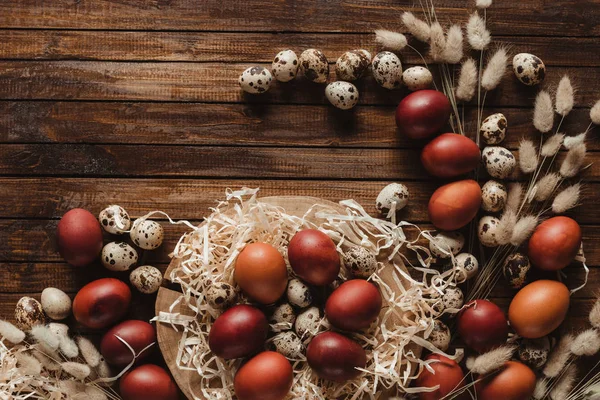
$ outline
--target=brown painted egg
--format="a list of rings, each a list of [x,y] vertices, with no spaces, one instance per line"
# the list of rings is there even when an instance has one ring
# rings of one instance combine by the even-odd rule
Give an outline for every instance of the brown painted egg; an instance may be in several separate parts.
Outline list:
[[[276,248],[269,244],[265,243],[252,243],[247,245],[238,256],[235,265],[234,279],[243,291],[254,300],[262,304],[270,304],[275,302],[282,296],[286,289],[288,280],[287,268],[283,257]]]
[[[234,386],[235,394],[238,400],[282,400],[286,398],[293,384],[293,370],[289,361],[282,355],[276,352],[266,351],[257,355],[251,359],[239,369],[234,379]]]
[[[491,375],[485,378],[476,385],[476,398],[480,400],[529,400],[534,393],[536,381],[536,377],[533,371],[528,367],[521,363],[513,361],[508,361],[500,372]]]
[[[321,231],[314,229],[305,229],[296,233],[289,243],[288,250],[288,256],[291,267],[298,276],[307,283],[319,286],[327,285],[333,282],[338,276],[340,269],[341,261],[335,245],[331,238]]]
[[[373,284],[365,280],[359,279],[355,279],[346,282],[341,285],[331,294],[326,303],[325,311],[327,318],[332,325],[340,329],[354,331],[366,328],[377,319],[382,306],[382,300],[381,295],[377,287]]]
[[[62,257],[70,264],[74,266],[84,266],[89,264],[98,258],[103,246],[103,239],[101,227],[95,216],[88,211],[80,208],[76,208],[71,210],[64,214],[57,227],[57,238],[59,251]]]
[[[473,180],[462,180],[444,185],[437,189],[430,198],[428,208],[430,220],[438,229],[449,231],[457,230],[468,224],[476,215],[481,204],[481,189],[478,183]]]
[[[121,281],[113,278],[101,278],[86,285],[78,292],[73,301],[73,314],[76,320],[83,325],[89,328],[96,329],[101,329],[106,328],[119,320],[127,313],[131,300],[131,292],[128,286]]]
[[[421,161],[424,167],[431,175],[441,178],[450,178],[465,174],[475,169],[480,161],[480,152],[479,148],[475,142],[467,137],[459,134],[451,133],[445,133],[430,141],[423,149],[421,155]]]
[[[550,271],[559,270],[565,267],[572,262],[580,247],[582,238],[582,233],[579,224],[571,218],[561,216],[557,216],[549,219],[543,222],[538,226],[529,240],[528,251],[528,255],[532,265],[540,269]]]
[[[168,373],[162,368],[158,366],[150,364],[145,364],[134,369],[126,374],[121,378],[119,387],[121,396],[124,400],[177,400],[179,396],[178,388]]]
[[[451,109],[450,103],[445,95],[441,92],[434,90],[421,90],[412,93],[405,97],[399,104],[396,110],[396,124],[402,134],[412,139],[423,139],[428,138],[439,132],[449,120]]]
[[[229,359],[245,357],[261,349],[263,346],[267,336],[269,326],[265,315],[257,308],[247,305],[238,305],[229,309],[219,316],[213,324],[209,333],[209,346],[212,352],[222,358]]]
[[[144,360],[153,352],[154,346],[144,350],[147,347],[156,342],[156,333],[154,327],[150,324],[144,321],[138,320],[128,320],[117,325],[108,331],[103,337],[100,346],[101,354],[108,363],[119,367],[123,367],[130,363],[133,359],[133,355],[129,348],[119,338],[126,342],[135,351],[138,361]]]
[[[340,334],[333,332],[324,332],[314,338],[310,343],[307,349],[307,360],[310,366],[313,370],[320,378],[338,382],[343,382],[355,378],[362,373],[355,368],[364,368],[366,364],[366,354],[364,349],[356,342]]]
[[[438,389],[431,392],[427,392],[419,393],[419,400],[439,400],[453,391],[463,386],[464,375],[462,369],[455,361],[443,356],[435,354],[431,354],[425,358],[426,361],[433,360],[439,361],[430,364],[431,368],[435,371],[435,374],[426,369],[424,369],[417,379],[415,384],[419,387],[434,387],[439,385]]]

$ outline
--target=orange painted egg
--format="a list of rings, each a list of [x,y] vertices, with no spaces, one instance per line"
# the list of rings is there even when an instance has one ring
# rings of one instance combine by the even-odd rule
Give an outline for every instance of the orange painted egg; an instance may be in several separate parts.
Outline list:
[[[263,304],[270,304],[275,302],[282,296],[286,289],[288,280],[287,268],[283,257],[276,248],[266,243],[251,243],[246,246],[238,256],[235,265],[234,279],[243,291],[254,300]]]
[[[532,265],[540,269],[552,271],[562,269],[572,262],[580,247],[582,238],[582,233],[579,224],[571,218],[561,216],[557,216],[549,219],[543,222],[538,226],[529,240],[528,249],[528,255]]]
[[[428,208],[430,220],[438,229],[449,231],[457,230],[465,226],[476,216],[481,204],[482,199],[480,186],[475,180],[461,180],[444,185],[437,189],[430,198]]]
[[[425,169],[432,175],[441,178],[449,178],[468,173],[476,168],[480,160],[480,150],[476,143],[468,137],[459,134],[451,133],[445,133],[430,141],[423,149],[421,155],[421,161]]]
[[[435,374],[426,369],[422,371],[416,381],[415,385],[419,387],[433,387],[439,385],[438,389],[432,392],[425,392],[419,393],[419,400],[438,400],[464,385],[464,375],[460,366],[454,361],[441,355],[431,354],[424,360],[435,360],[439,361],[430,364],[431,368],[435,371]]]
[[[528,367],[521,363],[513,361],[508,361],[500,372],[489,376],[485,378],[476,385],[476,396],[478,400],[529,400],[534,393],[536,381],[536,377],[533,371]]]
[[[293,370],[289,361],[282,355],[276,352],[266,351],[257,355],[251,359],[239,369],[234,379],[234,388],[237,399],[242,400],[282,400],[286,398],[292,386],[293,380]]]

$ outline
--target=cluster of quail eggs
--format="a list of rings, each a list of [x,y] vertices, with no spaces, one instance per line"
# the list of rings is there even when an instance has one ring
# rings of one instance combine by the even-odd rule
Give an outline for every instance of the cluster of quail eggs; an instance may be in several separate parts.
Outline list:
[[[70,298],[66,293],[59,289],[50,287],[44,289],[41,295],[41,302],[32,297],[26,296],[21,298],[17,303],[15,307],[15,321],[20,329],[27,331],[37,325],[45,325],[49,320],[58,321],[66,319],[71,314],[72,303]]]
[[[411,91],[426,89],[432,85],[433,79],[431,72],[425,67],[421,66],[412,67],[403,71],[400,58],[394,53],[387,51],[383,51],[372,57],[370,51],[363,49],[358,49],[345,52],[338,58],[335,64],[335,81],[328,84],[325,89],[325,96],[332,105],[343,110],[352,109],[359,101],[359,92],[357,88],[352,82],[366,76],[371,72],[376,82],[385,89],[397,89],[404,85]],[[321,50],[312,48],[304,51],[299,56],[292,50],[288,49],[280,51],[275,57],[271,66],[271,70],[261,66],[253,66],[246,69],[238,78],[238,83],[243,91],[252,94],[259,94],[267,92],[272,85],[274,79],[283,83],[288,82],[300,76],[312,82],[325,84],[330,80],[330,68],[329,61]]]

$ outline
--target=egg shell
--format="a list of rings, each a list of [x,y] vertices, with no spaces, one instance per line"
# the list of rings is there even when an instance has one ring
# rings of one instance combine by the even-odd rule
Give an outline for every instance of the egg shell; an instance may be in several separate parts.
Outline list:
[[[455,232],[441,232],[435,235],[429,243],[429,248],[431,252],[435,257],[444,259],[449,258],[453,255],[457,255],[462,249],[465,243],[465,239],[462,233],[454,231]]]
[[[549,280],[538,280],[527,285],[520,290],[515,296],[511,302],[508,314],[511,325],[517,334],[525,338],[533,339],[542,337],[550,333],[560,326],[567,314],[570,302],[570,294],[569,290],[563,283]]]
[[[99,215],[98,219],[103,229],[107,232],[113,234],[122,234],[129,230],[131,225],[131,221],[130,217],[124,208],[118,205],[110,205],[101,211]]]
[[[396,183],[391,183],[384,187],[376,198],[376,208],[381,214],[385,214],[389,218],[391,218],[390,212],[393,207],[396,212],[404,208],[408,204],[409,198],[409,190],[404,184]]]
[[[287,268],[283,257],[276,248],[269,244],[256,242],[246,245],[236,259],[235,266],[234,279],[244,293],[254,300],[262,304],[270,304],[275,302],[282,296],[286,289],[288,280]]]
[[[144,294],[151,294],[157,292],[162,284],[163,280],[162,274],[158,268],[148,265],[140,266],[130,273],[130,281],[133,286],[140,292]]]
[[[352,51],[348,51],[341,55],[336,62],[336,78],[343,81],[353,81],[362,77],[366,72],[370,64],[370,59],[364,53],[359,50],[354,50]]]
[[[324,332],[314,338],[310,343],[307,349],[307,360],[311,368],[320,378],[337,382],[343,382],[358,377],[362,372],[355,368],[364,368],[366,364],[366,354],[364,349],[356,342],[343,335],[333,332]]]
[[[434,139],[425,146],[421,153],[421,163],[430,175],[440,178],[450,178],[465,174],[475,169],[479,163],[480,159],[480,151],[478,146],[474,141],[467,137],[459,134],[451,133],[444,133]]]
[[[323,286],[332,283],[338,276],[340,269],[340,257],[333,241],[324,233],[315,229],[305,229],[296,233],[289,242],[288,249],[288,258],[291,266],[295,273],[304,281],[312,285]]]
[[[449,286],[451,287],[446,288],[442,297],[442,303],[445,310],[453,309],[458,310],[464,305],[464,297],[463,293],[461,289],[457,287]]]
[[[73,314],[76,320],[83,325],[89,328],[96,329],[101,329],[106,328],[119,320],[127,313],[131,300],[131,292],[128,286],[121,281],[113,278],[102,278],[89,283],[80,289],[73,301]]]
[[[274,332],[278,332],[291,329],[293,327],[296,320],[296,315],[294,310],[292,306],[288,303],[283,303],[275,308],[270,318],[271,328]]]
[[[325,83],[329,76],[329,66],[328,61],[324,54],[320,50],[314,49],[307,49],[300,54],[299,61],[299,67],[298,72],[303,75],[309,80],[316,83]]]
[[[438,389],[431,392],[425,392],[419,393],[419,400],[438,400],[446,396],[453,391],[463,386],[464,375],[460,366],[454,361],[444,356],[435,354],[431,354],[424,359],[427,361],[435,360],[438,362],[433,362],[428,365],[435,371],[433,373],[426,369],[423,370],[415,382],[415,386],[420,387],[434,387],[439,385]]]
[[[407,95],[399,104],[396,110],[396,124],[399,129],[400,133],[412,139],[423,139],[428,138],[439,132],[448,122],[450,116],[451,108],[448,98],[441,92],[434,90],[421,90]]]
[[[377,271],[378,266],[375,254],[364,247],[360,246],[352,246],[351,248],[344,252],[343,261],[346,268],[354,277],[361,278],[368,278]]]
[[[508,191],[505,185],[497,181],[493,180],[489,180],[483,185],[482,189],[482,209],[489,212],[498,212],[504,209],[508,198]]]
[[[528,256],[533,266],[540,269],[548,271],[554,271],[562,269],[571,263],[576,255],[581,245],[582,235],[581,229],[578,223],[569,217],[558,216],[549,219],[539,224],[530,238],[528,246]]]
[[[271,71],[272,75],[277,81],[282,82],[287,82],[295,78],[297,74],[299,62],[298,63],[298,58],[295,52],[289,49],[279,52],[275,57],[272,63]]]
[[[238,400],[282,400],[286,398],[293,384],[293,370],[289,361],[282,355],[276,352],[267,351],[259,354],[252,358],[237,371],[234,380],[234,386],[235,394]]]
[[[164,231],[162,225],[156,221],[144,219],[137,219],[133,224],[130,233],[130,237],[135,245],[145,250],[153,250],[157,248],[162,244],[164,236]]]
[[[487,117],[482,123],[480,130],[480,134],[486,144],[491,145],[499,144],[505,139],[507,127],[507,120],[503,113],[496,113]]]
[[[128,244],[124,242],[110,242],[103,247],[101,255],[101,260],[104,267],[112,271],[127,271],[138,262],[138,255],[136,250]]]
[[[15,318],[17,326],[21,329],[27,331],[36,325],[42,325],[46,323],[46,317],[43,311],[42,305],[34,298],[25,296],[18,301],[15,307]]]
[[[475,256],[469,253],[460,253],[455,257],[453,265],[454,268],[457,272],[457,281],[460,283],[475,277],[478,271],[479,267],[478,261]]]
[[[130,350],[118,337],[125,341],[134,350],[137,357],[136,362],[145,360],[152,354],[156,345],[156,335],[155,328],[150,324],[144,321],[138,320],[126,320],[115,326],[105,333],[101,341],[100,347],[100,351],[105,360],[110,364],[119,367],[124,367],[130,363],[134,357]],[[153,346],[142,352],[143,349],[151,345]]]
[[[439,229],[449,231],[457,230],[465,226],[476,216],[481,204],[481,189],[478,183],[473,180],[461,180],[444,185],[437,189],[430,198],[428,207],[429,217],[432,223]]]
[[[497,240],[497,236],[499,235],[498,229],[500,222],[498,218],[491,216],[483,216],[480,220],[478,226],[478,237],[480,242],[483,246],[490,247],[497,247],[499,244]]]
[[[493,177],[499,179],[506,179],[512,174],[516,166],[516,159],[510,150],[500,146],[488,146],[483,149],[482,156],[482,160],[488,174]]]
[[[508,336],[508,327],[507,320],[502,310],[495,304],[486,300],[474,300],[467,304],[458,315],[458,333],[467,346],[478,352],[483,353],[501,345],[505,344]]]
[[[102,249],[103,241],[102,230],[94,215],[83,209],[77,208],[69,211],[63,215],[57,227],[57,236],[58,248],[61,255],[69,264],[79,267],[87,265],[91,263],[98,258]]]
[[[446,351],[449,347],[451,340],[451,333],[449,327],[441,321],[435,319],[433,329],[428,339],[429,342],[442,351]]]
[[[268,91],[272,82],[272,76],[269,70],[261,66],[252,66],[243,71],[238,80],[239,85],[244,92],[252,94],[260,94]]]
[[[236,305],[226,311],[217,318],[213,324],[209,333],[209,347],[214,354],[225,359],[231,359],[245,357],[263,348],[268,332],[268,323],[264,314],[257,308],[247,305]]]
[[[529,53],[519,53],[513,57],[513,68],[515,75],[521,83],[530,86],[534,86],[540,83],[545,79],[546,69],[544,62],[538,57]]]
[[[527,275],[531,267],[529,259],[526,255],[519,253],[513,253],[507,257],[503,265],[503,275],[511,287],[517,289],[522,288],[525,284],[527,279]]]
[[[119,386],[120,395],[125,400],[177,400],[179,397],[179,392],[175,383],[167,372],[161,367],[151,364],[145,364],[134,369],[123,376],[120,381]]]
[[[291,331],[277,333],[272,339],[272,345],[276,351],[284,356],[289,359],[298,360],[302,358],[305,350],[304,346],[300,338],[295,333]]]
[[[498,373],[491,374],[486,377],[480,377],[482,380],[476,384],[476,398],[479,400],[527,400],[531,398],[535,389],[536,381],[536,377],[534,373],[530,368],[523,364],[515,361],[508,361]]]
[[[385,89],[397,89],[401,87],[402,81],[402,65],[401,61],[396,54],[388,51],[384,51],[377,54],[372,61],[372,73],[377,83]]]
[[[431,87],[433,81],[433,77],[430,71],[426,68],[422,66],[415,66],[407,69],[403,72],[402,77],[403,82],[407,87],[410,91],[414,91],[427,89]]]
[[[70,315],[71,311],[72,302],[70,298],[66,293],[59,289],[51,287],[43,289],[41,296],[41,305],[44,312],[48,317],[54,320],[62,320],[66,318]]]
[[[363,329],[369,327],[371,323],[377,319],[382,307],[382,298],[378,288],[373,284],[365,280],[359,279],[354,279],[344,283],[331,294],[326,303],[325,309],[326,317],[333,326],[343,330],[354,331]]]
[[[235,304],[238,296],[235,288],[231,285],[225,282],[217,282],[211,284],[208,288],[205,293],[205,297],[207,302],[212,308],[217,309],[224,309],[230,307]]]
[[[321,322],[320,310],[316,307],[310,307],[298,315],[295,320],[294,329],[296,333],[301,339],[305,339],[313,336],[317,334],[320,328]]]
[[[517,352],[519,359],[525,363],[530,365],[535,368],[541,368],[547,361],[550,350],[550,341],[547,336],[537,339],[524,339],[520,344]]]
[[[292,279],[288,282],[287,291],[287,297],[290,304],[300,308],[304,308],[309,306],[312,302],[313,298],[311,290],[308,286],[298,279]]]
[[[326,97],[331,104],[337,108],[344,110],[348,110],[354,107],[358,103],[359,97],[358,89],[352,83],[341,81],[337,81],[326,85],[325,92]]]

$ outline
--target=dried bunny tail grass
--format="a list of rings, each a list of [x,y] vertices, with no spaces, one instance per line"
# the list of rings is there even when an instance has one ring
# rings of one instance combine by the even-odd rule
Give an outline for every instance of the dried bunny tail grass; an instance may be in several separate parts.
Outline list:
[[[410,12],[404,12],[401,18],[404,25],[407,29],[409,33],[413,35],[416,39],[422,42],[428,42],[431,36],[431,29],[429,25],[424,21],[416,17]]]
[[[96,372],[99,378],[108,378],[112,377],[113,374],[110,365],[105,361],[107,360],[102,359],[96,368]]]
[[[490,7],[492,4],[492,0],[476,0],[476,7],[481,9],[485,9]]]
[[[548,387],[547,383],[548,383],[547,379],[543,378],[539,378],[536,382],[535,388],[532,397],[536,400],[541,400],[545,398],[548,392]]]
[[[491,41],[491,34],[487,29],[485,21],[480,17],[478,13],[475,13],[471,15],[467,24],[467,38],[468,42],[473,49],[481,51],[486,49],[489,45]]]
[[[446,39],[443,29],[439,22],[435,22],[431,24],[430,30],[431,34],[430,39],[430,48],[429,53],[432,59],[437,62],[441,62],[444,61],[443,57],[447,46]]]
[[[477,85],[478,79],[478,74],[477,65],[474,59],[468,58],[462,63],[458,83],[456,90],[456,97],[458,100],[467,102],[471,100],[474,96]]]
[[[463,33],[461,27],[458,25],[452,25],[448,30],[446,36],[446,45],[442,57],[445,62],[449,64],[459,64],[463,56]]]
[[[538,217],[532,215],[528,215],[519,219],[514,228],[510,241],[511,244],[515,246],[519,246],[529,238],[535,229],[538,223]]]
[[[556,94],[555,107],[556,112],[563,117],[566,117],[570,113],[573,108],[574,104],[574,99],[575,91],[568,76],[564,75],[561,79],[558,86]]]
[[[523,194],[523,185],[520,183],[511,183],[508,188],[508,196],[505,210],[511,210],[518,213],[521,203]]]
[[[600,100],[598,100],[590,110],[590,118],[593,124],[600,125]]]
[[[511,359],[516,347],[514,346],[502,346],[480,355],[473,360],[468,367],[471,373],[478,374],[488,374],[501,368],[505,363]]]
[[[86,364],[75,362],[64,362],[60,364],[64,372],[70,375],[79,380],[84,380],[90,375],[91,371],[90,367]]]
[[[496,240],[499,245],[504,245],[510,243],[517,221],[516,211],[512,209],[506,209],[501,218],[498,224],[497,229]]]
[[[578,145],[584,143],[586,138],[587,132],[585,132],[575,136],[568,136],[564,137],[564,139],[563,144],[565,148],[569,150]]]
[[[108,399],[107,395],[105,393],[102,389],[99,388],[94,386],[86,385],[85,394],[89,400],[103,400]]]
[[[42,371],[42,365],[38,359],[24,352],[20,352],[16,354],[17,364],[20,374],[24,375],[39,376]]]
[[[550,173],[539,179],[534,188],[534,199],[537,201],[544,201],[550,198],[550,197],[556,188],[561,178],[558,174],[554,173]]]
[[[580,171],[584,163],[587,150],[586,144],[584,142],[573,147],[568,151],[565,159],[562,163],[560,169],[560,175],[566,178],[570,178],[576,176]]]
[[[574,365],[570,365],[555,384],[554,388],[550,391],[550,398],[553,400],[566,400],[573,387],[576,379],[577,371],[577,367]]]
[[[79,347],[79,350],[82,356],[86,363],[92,367],[96,367],[101,363],[102,357],[98,350],[95,346],[89,339],[82,337],[78,337],[76,340]]]
[[[394,51],[400,51],[404,49],[407,45],[407,40],[405,36],[401,33],[396,32],[388,30],[381,29],[375,30],[376,42],[380,44],[384,49]]]
[[[26,335],[23,331],[8,321],[0,320],[0,336],[4,338],[10,342],[14,344],[21,343],[25,339]]]
[[[58,360],[58,358],[54,359],[45,353],[44,352],[35,350],[33,353],[34,357],[42,364],[43,368],[49,371],[57,371],[61,369],[59,363],[54,360]]]
[[[542,147],[541,156],[546,157],[551,157],[555,155],[559,151],[562,144],[564,140],[566,140],[563,134],[557,133],[547,138]]]
[[[59,336],[53,331],[50,327],[42,325],[35,325],[30,331],[31,336],[33,337],[35,341],[39,343],[43,347],[55,351],[59,348],[60,340]]]
[[[78,346],[75,342],[74,340],[67,336],[68,337],[62,337],[60,340],[59,348],[61,353],[68,358],[76,358],[79,354],[79,350]]]
[[[481,80],[481,86],[488,91],[494,90],[498,86],[505,75],[508,63],[508,55],[505,48],[500,48],[489,59],[486,67],[483,72]]]
[[[592,326],[596,328],[600,328],[600,296],[596,301],[590,312],[589,316],[589,320]]]
[[[573,208],[579,204],[581,184],[577,183],[566,188],[557,194],[552,204],[552,211],[556,214],[562,214],[568,210]]]
[[[589,329],[580,333],[576,336],[571,344],[570,349],[571,353],[577,356],[591,356],[597,354],[600,349],[600,336],[599,332],[595,329]]]
[[[533,124],[536,129],[541,132],[545,133],[549,132],[552,128],[554,123],[554,112],[551,95],[547,91],[543,90],[538,93],[536,97],[534,108]]]
[[[558,344],[551,353],[545,366],[543,370],[543,373],[546,377],[553,378],[560,374],[569,360],[571,356],[571,346],[573,342],[574,338],[572,334],[565,334],[560,340]]]
[[[536,148],[531,140],[521,140],[519,148],[519,163],[521,171],[526,174],[530,174],[536,170],[538,166],[538,156]]]

